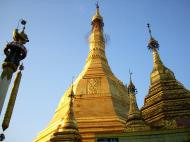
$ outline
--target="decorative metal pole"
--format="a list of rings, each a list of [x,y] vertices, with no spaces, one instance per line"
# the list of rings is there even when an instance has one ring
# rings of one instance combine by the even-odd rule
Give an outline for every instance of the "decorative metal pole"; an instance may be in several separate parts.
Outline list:
[[[21,72],[24,68],[25,67],[21,64],[19,68],[19,71],[17,72],[13,87],[11,93],[7,108],[5,114],[4,119],[2,125],[3,131],[5,131],[9,126],[9,125],[13,111],[16,100],[16,99],[18,92],[21,79],[22,75],[22,72]]]
[[[20,33],[18,28],[14,29],[13,34],[13,41],[8,43],[7,44],[4,50],[4,53],[6,57],[3,64],[2,65],[3,71],[0,77],[0,115],[2,110],[3,107],[7,92],[8,89],[14,72],[16,72],[19,65],[20,65],[20,61],[24,59],[26,57],[27,53],[27,51],[24,45],[27,42],[29,42],[27,35],[26,35],[24,30],[25,30],[26,21],[24,20],[22,20],[18,21],[23,25],[22,31],[20,31]]]
[[[21,59],[22,60],[26,57],[27,53],[27,51],[24,45],[25,44],[28,42],[29,42],[29,40],[26,33],[25,34],[25,29],[26,21],[22,19],[22,20],[19,21],[23,26],[22,30],[19,32],[18,26],[13,32],[13,41],[8,43],[7,44],[4,50],[4,53],[6,57],[3,64],[2,65],[3,71],[0,77],[0,115],[2,110],[6,96],[12,77],[14,73],[15,72],[16,72],[19,65],[21,66],[20,67],[18,73],[17,73],[13,88],[11,93],[10,97],[2,125],[3,131],[9,127],[9,125],[11,118],[13,110],[17,95],[20,82],[21,78],[22,75],[21,70],[23,70],[23,65],[20,65],[20,63]],[[0,141],[2,141],[5,139],[5,135],[3,134],[4,133],[0,134]]]

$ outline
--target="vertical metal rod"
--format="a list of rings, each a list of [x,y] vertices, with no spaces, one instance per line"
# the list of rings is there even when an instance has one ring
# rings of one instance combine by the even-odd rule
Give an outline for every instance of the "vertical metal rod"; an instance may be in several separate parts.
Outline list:
[[[2,125],[3,130],[6,130],[9,126],[9,125],[13,111],[16,100],[16,99],[18,92],[19,87],[22,75],[21,71],[19,71],[16,76],[13,87],[11,93],[7,108],[5,114],[4,119]]]
[[[3,69],[3,71],[0,78],[0,116],[1,114],[1,113],[4,103],[8,89],[9,86],[11,81],[12,76],[14,72],[13,70],[9,69]],[[9,73],[9,78],[8,76]]]

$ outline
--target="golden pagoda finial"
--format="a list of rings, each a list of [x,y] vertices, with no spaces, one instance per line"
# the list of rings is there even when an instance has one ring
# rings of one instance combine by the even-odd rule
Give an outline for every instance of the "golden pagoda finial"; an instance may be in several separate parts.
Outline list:
[[[158,41],[153,38],[150,27],[150,25],[148,22],[147,26],[149,31],[150,37],[149,43],[148,44],[148,48],[153,50],[154,49],[159,49],[159,45]]]
[[[132,81],[132,74],[133,74],[129,69],[130,82],[128,86],[128,93],[131,93],[136,94],[137,92],[137,88],[136,90],[135,86]]]
[[[157,49],[159,49],[159,45],[158,41],[153,38],[151,28],[150,30],[150,25],[148,22],[147,26],[149,31],[150,37],[149,44],[148,42],[148,47],[151,51],[152,49],[153,55],[153,57],[154,67],[158,68],[163,65],[162,61],[161,60],[158,52]]]
[[[96,13],[94,17],[93,15],[92,22],[98,19],[98,20],[103,21],[103,19],[101,15],[100,16],[99,5],[97,1],[96,6]],[[102,23],[103,23],[103,22],[102,21]]]
[[[99,10],[99,5],[97,0],[96,7],[96,15],[100,15]]]

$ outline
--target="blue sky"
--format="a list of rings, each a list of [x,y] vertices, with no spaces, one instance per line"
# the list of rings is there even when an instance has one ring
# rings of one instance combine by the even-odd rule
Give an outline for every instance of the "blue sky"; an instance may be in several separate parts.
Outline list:
[[[4,58],[3,49],[7,41],[12,41],[12,31],[17,25],[19,18],[25,18],[28,22],[26,26],[26,31],[29,36],[30,42],[26,44],[28,51],[28,55],[24,62],[25,68],[14,111],[10,126],[6,133],[6,142],[30,142],[36,137],[38,133],[46,127],[51,119],[62,95],[71,83],[72,76],[77,76],[82,71],[89,49],[86,38],[91,28],[91,18],[95,12],[95,0],[27,0],[17,0],[13,1],[9,0],[0,0],[0,62],[2,63]],[[149,37],[146,25],[148,22],[151,23],[153,36],[160,42],[160,56],[165,65],[175,73],[176,78],[188,88],[190,88],[190,68],[189,64],[190,56],[190,47],[188,42],[190,41],[190,0],[185,0],[100,0],[100,11],[105,23],[104,29],[105,33],[109,35],[110,39],[106,46],[106,53],[109,63],[113,72],[119,79],[125,83],[129,83],[129,67],[133,74],[132,79],[138,89],[137,100],[140,108],[144,102],[144,97],[148,92],[150,76],[152,69],[152,54],[147,48],[147,44]],[[1,116],[1,123],[4,112],[3,112]]]

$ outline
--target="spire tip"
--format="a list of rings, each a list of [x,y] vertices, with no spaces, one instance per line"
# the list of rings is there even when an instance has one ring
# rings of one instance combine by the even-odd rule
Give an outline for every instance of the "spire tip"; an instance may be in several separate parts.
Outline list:
[[[150,25],[148,22],[147,25],[149,32],[150,38],[152,38],[152,35]]]
[[[132,82],[132,74],[133,74],[130,70],[129,68],[129,70],[130,82]]]
[[[159,45],[158,41],[153,38],[151,31],[150,25],[151,24],[147,23],[148,31],[149,31],[150,39],[148,44],[148,48],[151,49],[159,49]]]
[[[99,9],[99,5],[97,0],[96,7],[98,9]]]
[[[73,88],[74,76],[72,76],[72,83],[71,88],[71,92],[69,96],[72,100],[74,97]]]

